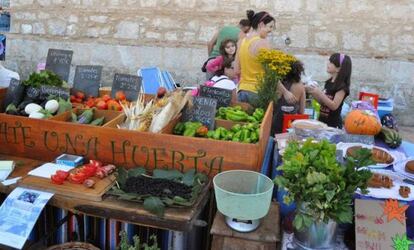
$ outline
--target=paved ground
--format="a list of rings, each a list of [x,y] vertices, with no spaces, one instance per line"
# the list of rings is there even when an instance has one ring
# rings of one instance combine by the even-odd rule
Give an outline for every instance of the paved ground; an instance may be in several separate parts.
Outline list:
[[[402,135],[403,139],[404,140],[408,141],[412,143],[414,143],[414,127],[401,127],[400,125],[399,129],[399,133]]]

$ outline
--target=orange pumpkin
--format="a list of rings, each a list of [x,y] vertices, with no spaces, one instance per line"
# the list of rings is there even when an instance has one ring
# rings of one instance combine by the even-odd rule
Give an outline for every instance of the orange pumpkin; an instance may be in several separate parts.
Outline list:
[[[381,130],[381,125],[376,116],[371,111],[361,110],[354,110],[350,112],[349,112],[345,119],[345,130],[350,134],[375,135],[378,134]]]

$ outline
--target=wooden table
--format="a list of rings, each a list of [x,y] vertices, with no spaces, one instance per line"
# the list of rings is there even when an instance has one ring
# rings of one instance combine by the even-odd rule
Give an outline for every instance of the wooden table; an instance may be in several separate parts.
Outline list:
[[[279,206],[278,202],[272,202],[269,212],[265,217],[261,219],[261,224],[255,231],[248,233],[240,233],[233,230],[225,223],[225,216],[218,211],[215,218],[210,232],[213,236],[212,249],[217,250],[253,250],[251,249],[272,250],[277,249],[277,246],[280,245],[280,229]]]
[[[60,208],[70,211],[77,214],[83,214],[96,217],[109,218],[129,223],[162,229],[187,232],[192,230],[195,224],[204,224],[196,219],[206,205],[210,195],[209,185],[206,185],[193,207],[187,208],[167,208],[163,217],[161,218],[146,211],[141,204],[133,202],[119,200],[112,196],[104,196],[102,201],[97,202],[60,195],[54,195],[48,204]],[[44,163],[40,161],[25,158],[10,156],[0,155],[0,160],[13,160],[17,163],[15,169],[12,173],[10,178],[21,176],[26,176],[29,171]],[[10,186],[4,186],[0,184],[0,192],[8,194],[16,187],[20,185],[18,183]]]

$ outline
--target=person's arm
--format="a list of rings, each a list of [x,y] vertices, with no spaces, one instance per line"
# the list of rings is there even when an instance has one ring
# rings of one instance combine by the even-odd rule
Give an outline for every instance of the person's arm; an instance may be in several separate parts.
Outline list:
[[[319,103],[324,105],[330,109],[332,111],[334,111],[338,109],[344,99],[346,94],[344,90],[341,90],[337,92],[336,93],[333,100],[332,100],[323,93],[322,90],[317,87],[309,87],[308,90],[312,95],[318,102]]]
[[[220,69],[223,63],[223,56],[219,56],[213,59],[209,60],[206,66],[207,71],[211,73],[215,73],[216,71]]]
[[[216,32],[212,38],[207,44],[208,52],[208,56],[210,55],[217,41],[218,36],[218,32]]]
[[[286,89],[284,85],[280,82],[279,83],[277,89],[279,93],[281,93],[286,101],[290,104],[293,104],[297,102],[298,101],[296,97],[289,91]]]
[[[234,68],[235,75],[239,78],[240,78],[241,70],[239,54],[239,50],[241,46],[242,40],[244,40],[239,38],[238,42],[237,43],[237,49],[235,57]]]
[[[300,98],[299,104],[300,102],[299,110],[299,114],[304,114],[306,102],[306,93],[304,87]]]

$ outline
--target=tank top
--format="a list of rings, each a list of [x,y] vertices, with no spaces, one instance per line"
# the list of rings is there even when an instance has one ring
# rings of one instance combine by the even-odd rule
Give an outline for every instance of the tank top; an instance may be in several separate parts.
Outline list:
[[[264,70],[262,66],[258,61],[256,56],[251,54],[249,50],[250,46],[252,43],[261,39],[259,36],[254,36],[248,40],[245,37],[242,41],[239,50],[239,58],[240,62],[241,74],[239,85],[239,90],[243,90],[250,91],[255,93],[257,92],[256,88],[258,77],[264,73]]]
[[[224,26],[219,32],[215,45],[209,57],[216,57],[220,55],[220,47],[222,42],[227,39],[231,39],[235,41],[237,43],[240,31],[241,31],[238,27],[234,26]]]
[[[334,99],[336,93],[342,90],[345,90],[346,93],[340,105],[337,109],[333,111],[331,110],[326,106],[325,105],[321,105],[320,110],[319,121],[326,123],[329,127],[342,128],[342,123],[341,112],[344,100],[348,95],[349,91],[347,91],[347,89],[337,89],[335,85],[335,84],[328,80],[325,84],[325,90],[324,90],[327,97],[332,100]]]
[[[278,101],[275,108],[274,109],[275,111],[273,117],[273,122],[271,134],[273,135],[276,133],[282,133],[283,123],[283,115],[286,114],[297,114],[300,106],[298,102],[294,104],[293,105],[288,103],[282,95],[278,100]],[[293,83],[287,83],[283,82],[283,84],[288,91],[290,91],[292,84]]]

